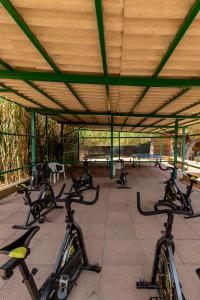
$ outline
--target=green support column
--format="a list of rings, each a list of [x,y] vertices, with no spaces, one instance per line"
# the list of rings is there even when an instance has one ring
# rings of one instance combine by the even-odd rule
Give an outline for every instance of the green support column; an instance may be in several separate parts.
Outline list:
[[[113,176],[113,116],[111,116],[111,133],[110,148],[110,177],[112,180]]]
[[[61,160],[63,163],[63,132],[64,126],[62,122],[61,125],[61,130],[60,134],[61,142]]]
[[[49,154],[48,143],[48,116],[46,113],[45,126],[45,139],[46,137],[45,146],[45,162],[48,162],[49,158]]]
[[[78,145],[77,143],[78,151],[78,164],[80,161],[80,149],[79,136],[80,138],[79,132],[79,128],[77,129],[78,131]]]
[[[185,133],[186,127],[183,127],[182,130],[182,172],[184,172],[184,168],[185,158]]]
[[[163,136],[161,136],[160,139],[160,164],[162,161],[162,157],[163,143]]]
[[[175,133],[174,148],[174,162],[175,166],[177,166],[178,156],[178,131],[179,127],[178,123],[178,119],[176,119],[175,122]],[[176,170],[175,177],[176,178],[177,176],[177,172]]]
[[[31,113],[31,137],[32,135],[31,140],[31,154],[32,170],[32,174],[33,174],[35,170],[36,154],[36,143],[35,126],[35,113],[33,110]]]
[[[120,132],[119,130],[119,135],[118,139],[120,140],[118,142],[119,148],[118,150],[119,160],[121,156],[121,151],[120,146],[121,148],[120,137]]]

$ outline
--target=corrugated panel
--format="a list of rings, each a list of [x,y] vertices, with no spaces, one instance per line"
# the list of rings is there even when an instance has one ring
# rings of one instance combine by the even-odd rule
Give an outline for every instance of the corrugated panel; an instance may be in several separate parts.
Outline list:
[[[112,110],[115,112],[129,112],[131,109],[133,105],[137,100],[143,90],[143,88],[139,87],[119,86],[118,87],[114,86],[110,86],[110,97]]]
[[[24,82],[19,80],[11,80],[5,79],[7,80],[1,80],[1,82],[10,87],[14,89],[19,91],[26,96],[30,97],[31,98],[40,104],[47,108],[57,109],[61,109],[60,108],[58,105],[51,101],[46,97],[42,95]],[[15,96],[13,93],[13,100]],[[31,102],[29,106],[31,106],[32,108],[32,106]]]
[[[184,77],[197,76],[199,77],[200,74],[199,69],[199,64],[200,58],[199,54],[200,48],[200,16],[197,16],[182,39],[172,55],[169,60],[165,67],[161,73],[161,76],[180,76]],[[170,73],[173,72],[173,75]]]
[[[146,76],[152,76],[178,31],[195,0],[155,0],[151,1],[141,0],[102,0],[106,55],[109,74],[119,75]],[[50,56],[61,71],[78,73],[103,74],[102,61],[94,0],[76,0],[72,1],[62,0],[41,1],[13,0],[12,3]],[[52,69],[15,22],[6,10],[0,4],[0,37],[2,42],[0,46],[0,57],[15,69],[52,71]],[[199,67],[200,57],[200,17],[198,15],[168,61],[159,76],[192,77],[200,75]],[[144,87],[110,86],[109,88],[111,112],[130,112],[142,93]],[[91,111],[108,111],[108,101],[105,86],[97,85],[71,84],[80,98]],[[182,89],[176,88],[150,88],[149,92],[135,109],[133,113],[152,113],[178,93]],[[67,109],[83,110],[83,106],[69,91],[63,83],[34,82],[42,89]],[[61,107],[22,81],[16,80],[2,80],[0,81],[15,89],[32,99],[42,106],[54,109],[60,109]],[[199,100],[199,89],[191,89],[190,91],[162,109],[159,113],[168,114],[173,113]],[[78,116],[71,116],[70,120],[75,122],[80,119],[86,122],[108,123],[110,118],[106,116]],[[22,104],[28,107],[36,107],[38,106],[12,93],[3,93],[2,95]],[[200,105],[197,105],[183,112],[185,114],[193,114],[200,112]],[[127,124],[134,124],[140,122],[144,118],[133,118],[129,117]],[[121,124],[127,119],[123,117],[113,120]],[[151,124],[157,119],[153,120],[144,120],[144,124]]]
[[[51,69],[31,43],[11,17],[1,4],[0,6],[0,37],[2,42],[0,48],[0,54],[1,58],[14,67],[19,69],[38,70],[38,69],[42,70],[46,69],[47,70],[51,70]],[[33,1],[29,1],[30,4]],[[15,4],[17,3],[12,3]]]
[[[161,113],[165,114],[174,112],[174,113],[185,107],[186,107],[200,100],[200,92],[198,88],[193,88],[179,98],[175,100],[175,101],[168,105],[166,107],[159,111],[159,113]],[[198,112],[196,105],[193,109],[194,111]],[[189,114],[189,111],[188,112]]]
[[[99,111],[108,111],[108,106],[107,101],[106,90],[104,86],[100,85],[77,84],[72,84],[73,89],[75,89],[82,100],[87,106],[90,110]]]
[[[77,119],[77,117],[73,115],[65,114],[60,114],[61,117],[65,119],[67,119],[72,122],[77,122],[81,120]]]
[[[40,106],[30,102],[15,94],[14,93],[6,92],[5,93],[1,92],[0,94],[0,98],[1,96],[5,98],[6,98],[10,101],[13,101],[17,103],[26,107],[35,108],[40,108]]]
[[[174,37],[183,20],[194,2],[190,0],[186,1],[173,1],[175,0],[162,1],[156,0],[148,2],[145,0],[126,0],[124,8],[124,24],[123,39],[122,52],[121,71],[121,75],[129,75],[133,74],[142,76],[143,75],[153,75],[154,72]],[[127,50],[131,51],[131,55],[127,51]]]
[[[64,83],[43,82],[39,81],[34,81],[34,83],[47,93],[47,94],[51,96],[68,109],[77,110],[83,110],[83,107],[66,87],[64,84]]]
[[[182,90],[178,88],[165,88],[167,89],[159,88],[151,88],[140,103],[135,109],[134,112],[137,113],[150,113],[156,110],[157,109],[171,98],[177,94],[177,93]]]
[[[58,1],[49,1],[44,3],[47,5],[41,5],[39,0],[29,1],[21,1],[15,0],[13,3],[23,18],[37,37],[43,46],[57,65],[62,71],[75,72],[73,71],[82,72],[102,72],[102,66],[100,50],[98,38],[98,34],[94,3],[94,1],[88,0]],[[91,48],[91,53],[88,53],[87,49]]]

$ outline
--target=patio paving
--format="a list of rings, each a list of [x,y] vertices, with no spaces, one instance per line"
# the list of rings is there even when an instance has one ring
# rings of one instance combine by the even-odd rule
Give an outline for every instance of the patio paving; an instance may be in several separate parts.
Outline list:
[[[156,168],[147,166],[139,168],[130,168],[128,177],[129,185],[133,188],[125,190],[117,188],[115,181],[107,178],[95,178],[95,183],[101,186],[99,201],[95,206],[89,207],[74,204],[75,212],[75,218],[82,227],[89,259],[91,263],[99,263],[102,267],[102,272],[98,274],[91,272],[83,271],[77,283],[69,296],[69,300],[147,300],[151,296],[157,296],[157,291],[137,290],[134,283],[141,277],[150,278],[155,244],[163,229],[164,216],[143,217],[139,214],[136,207],[136,192],[140,191],[144,209],[152,209],[154,203],[157,199],[161,199],[164,191],[163,177],[168,177],[163,172]],[[200,300],[200,281],[195,272],[196,267],[200,267],[200,218],[186,220],[181,216],[175,216],[173,232],[176,246],[175,258],[180,279],[186,299],[195,300]],[[40,230],[31,241],[31,253],[26,260],[30,268],[37,267],[39,270],[35,277],[36,281],[39,287],[51,271],[64,236],[65,228],[64,218],[66,214],[65,209],[60,210],[54,210],[48,214],[48,219],[53,222],[46,222],[40,226]],[[14,230],[11,225],[23,222],[26,212],[21,195],[13,194],[0,202],[0,245],[6,244],[22,234],[22,230]],[[19,273],[16,269],[15,275],[9,280],[5,281],[0,280],[0,300],[26,300],[30,299]],[[200,192],[196,190],[192,193],[193,205],[196,211],[200,211]],[[5,256],[0,256],[0,262],[5,261]],[[58,190],[61,183],[58,183],[54,188]],[[91,196],[89,191],[87,196]],[[180,183],[184,188],[184,184]]]

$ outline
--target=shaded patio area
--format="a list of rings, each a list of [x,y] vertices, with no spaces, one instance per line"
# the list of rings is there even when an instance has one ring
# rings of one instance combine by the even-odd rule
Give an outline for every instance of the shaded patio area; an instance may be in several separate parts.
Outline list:
[[[161,199],[164,192],[163,175],[168,176],[157,169],[149,166],[129,169],[128,179],[131,189],[123,190],[118,189],[114,179],[102,178],[95,178],[95,182],[101,186],[100,197],[96,205],[89,207],[78,205],[72,205],[75,210],[75,218],[81,226],[84,236],[89,259],[91,263],[99,263],[102,267],[102,272],[99,274],[83,271],[76,286],[72,291],[69,300],[146,300],[151,296],[157,295],[155,291],[136,290],[135,283],[140,277],[150,278],[154,250],[156,241],[160,236],[166,216],[143,217],[138,213],[136,205],[136,192],[140,191],[144,209],[151,209],[156,200]],[[180,279],[186,299],[193,300],[198,300],[200,293],[200,282],[194,270],[200,266],[200,218],[186,220],[181,216],[176,215],[173,230],[176,248],[175,258]],[[65,227],[64,218],[66,214],[65,209],[49,212],[48,218],[50,222],[46,222],[40,226],[40,230],[33,239],[30,245],[31,253],[27,259],[30,269],[36,266],[39,270],[35,277],[37,284],[41,285],[51,271],[64,235]],[[26,210],[21,195],[14,194],[0,201],[0,246],[13,240],[23,232],[12,229],[12,225],[22,223],[24,219]],[[13,276],[9,281],[0,281],[0,300],[26,300],[30,299],[18,271]],[[199,191],[195,190],[192,194],[193,205],[196,211],[200,211]],[[4,256],[0,256],[1,262],[5,261]],[[59,188],[60,183],[55,186],[55,190]],[[185,184],[181,184],[185,188]]]

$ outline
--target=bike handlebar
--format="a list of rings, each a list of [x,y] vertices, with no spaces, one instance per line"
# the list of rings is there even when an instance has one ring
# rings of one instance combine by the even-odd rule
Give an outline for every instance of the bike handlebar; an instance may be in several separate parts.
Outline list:
[[[73,203],[71,202],[87,205],[93,205],[97,202],[99,198],[100,186],[98,185],[97,187],[93,187],[92,190],[96,190],[95,196],[93,200],[84,200],[84,196],[83,195],[76,192],[69,194],[64,198],[57,199],[56,202],[65,202],[66,204],[69,203]]]
[[[161,165],[161,163],[159,163],[156,159],[155,166],[159,166],[159,167],[162,171],[173,170],[175,169],[176,171],[178,169],[174,163],[173,162],[173,167],[169,166],[168,166],[165,168],[164,169]]]
[[[161,209],[150,211],[143,211],[141,207],[140,192],[137,192],[137,207],[140,214],[145,216],[149,216],[163,214],[165,213],[169,215],[170,214],[189,215],[188,216],[192,215],[192,211],[190,210],[187,211],[183,210],[174,210],[173,208],[167,209]]]

